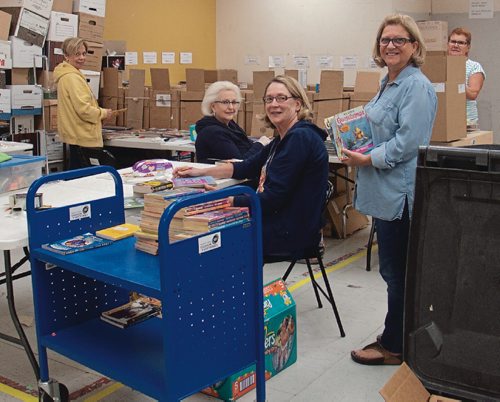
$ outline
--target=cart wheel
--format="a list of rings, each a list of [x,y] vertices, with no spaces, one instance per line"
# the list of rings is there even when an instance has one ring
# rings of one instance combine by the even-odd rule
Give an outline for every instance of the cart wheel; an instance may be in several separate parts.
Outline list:
[[[63,402],[68,402],[69,400],[69,391],[67,387],[63,384],[58,383],[59,388],[59,392],[60,398],[58,401]],[[39,402],[56,402],[56,401],[52,396],[48,395],[45,391],[40,388],[39,389]]]

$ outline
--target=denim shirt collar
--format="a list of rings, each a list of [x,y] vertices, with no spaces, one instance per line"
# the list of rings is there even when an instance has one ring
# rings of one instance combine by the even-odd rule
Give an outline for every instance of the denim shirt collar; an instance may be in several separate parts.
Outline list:
[[[399,85],[401,81],[408,77],[412,75],[420,69],[412,64],[408,64],[404,69],[400,71],[400,72],[396,78],[390,85]],[[388,74],[382,79],[381,84],[381,88],[385,88],[388,82]]]

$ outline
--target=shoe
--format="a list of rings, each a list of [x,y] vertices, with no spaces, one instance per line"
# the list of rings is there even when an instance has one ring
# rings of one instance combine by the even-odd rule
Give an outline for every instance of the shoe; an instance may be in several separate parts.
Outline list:
[[[368,345],[363,348],[364,349],[351,351],[351,356],[352,360],[359,364],[368,365],[400,365],[402,362],[402,355],[392,353],[383,348],[377,341],[373,343]],[[368,350],[373,350],[378,352],[379,356],[377,357],[363,357],[362,352]]]

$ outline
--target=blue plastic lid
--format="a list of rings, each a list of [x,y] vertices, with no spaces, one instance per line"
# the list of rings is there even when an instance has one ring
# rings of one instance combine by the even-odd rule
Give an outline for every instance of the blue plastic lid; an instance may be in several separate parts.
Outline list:
[[[35,163],[40,162],[44,163],[46,158],[46,157],[42,156],[20,155],[11,155],[13,159],[0,163],[0,168],[8,168],[18,166],[25,164]]]

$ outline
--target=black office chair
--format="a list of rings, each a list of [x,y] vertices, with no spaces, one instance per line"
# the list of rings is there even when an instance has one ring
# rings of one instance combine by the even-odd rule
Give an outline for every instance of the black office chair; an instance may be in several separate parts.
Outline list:
[[[328,302],[331,304],[340,333],[341,337],[345,337],[345,333],[341,321],[340,317],[322,259],[322,255],[319,243],[318,245],[304,251],[298,255],[289,256],[280,255],[264,256],[264,264],[269,263],[287,261],[291,261],[291,262],[282,278],[285,282],[292,271],[298,260],[305,260],[308,270],[309,275],[313,288],[318,305],[318,309],[323,307],[319,292],[321,292]],[[313,259],[317,259],[323,279],[326,292],[322,287],[315,279],[311,261]],[[324,211],[334,192],[334,187],[332,183],[328,181],[328,187],[325,201],[323,209]]]
[[[117,168],[117,162],[115,157],[108,150],[101,148],[97,148],[79,147],[80,156],[82,164],[82,166],[86,167],[102,165],[107,165],[112,167]]]
[[[372,247],[374,239],[374,236],[376,232],[375,223],[373,216],[371,226],[367,248],[366,269],[366,271],[371,271],[371,255]]]

